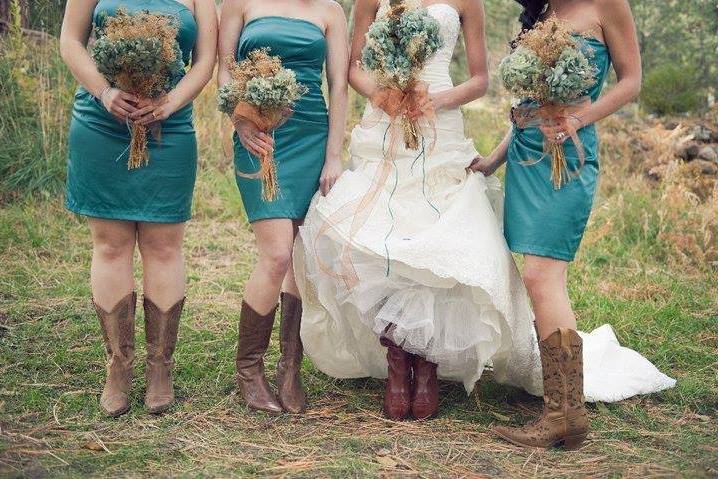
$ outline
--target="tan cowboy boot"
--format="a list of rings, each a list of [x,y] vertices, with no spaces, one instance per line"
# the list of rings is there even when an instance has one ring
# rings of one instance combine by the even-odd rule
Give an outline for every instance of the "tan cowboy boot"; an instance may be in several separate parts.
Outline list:
[[[106,380],[100,400],[100,406],[112,417],[117,417],[127,412],[130,408],[129,397],[132,379],[134,355],[134,330],[136,293],[132,292],[119,301],[109,313],[105,311],[92,300],[101,326],[106,350],[107,360],[106,367],[107,371]]]
[[[143,300],[147,349],[146,368],[147,391],[145,397],[145,405],[150,414],[158,414],[168,410],[174,400],[174,392],[172,380],[172,369],[174,362],[172,358],[177,340],[179,320],[181,315],[185,299],[183,298],[170,308],[164,312],[148,298],[145,296]]]
[[[288,293],[281,293],[281,300],[280,349],[281,356],[277,366],[276,381],[279,402],[285,411],[292,413],[301,413],[306,408],[306,397],[302,387],[300,374],[303,348],[300,336],[300,328],[302,313],[302,304],[300,299]]]
[[[493,428],[492,432],[505,440],[520,446],[546,448],[562,444],[566,450],[577,450],[586,438],[588,431],[588,421],[587,412],[584,405],[583,382],[582,340],[576,331],[565,328],[561,328],[539,343],[543,373],[544,395],[544,411],[539,419],[520,428],[513,428],[502,426]]]
[[[266,315],[261,315],[252,309],[247,303],[243,301],[241,311],[236,359],[237,377],[238,388],[249,408],[275,413],[281,412],[282,408],[275,396],[265,376],[263,357],[268,347],[271,335],[276,307]]]

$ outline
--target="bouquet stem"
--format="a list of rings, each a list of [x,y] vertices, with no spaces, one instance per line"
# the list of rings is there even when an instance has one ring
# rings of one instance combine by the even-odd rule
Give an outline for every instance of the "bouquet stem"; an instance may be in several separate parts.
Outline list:
[[[149,156],[147,150],[147,127],[134,122],[131,127],[131,140],[129,153],[128,166],[128,170],[139,168],[148,164],[149,160]]]
[[[551,172],[551,179],[555,190],[559,190],[569,179],[569,173],[568,166],[563,146],[562,144],[554,143],[550,146],[551,150],[552,161]]]
[[[412,150],[417,150],[419,143],[419,130],[418,126],[415,121],[410,120],[406,116],[402,116],[402,126],[404,138],[405,148]]]
[[[262,186],[262,196],[265,201],[275,201],[279,189],[279,184],[277,174],[277,169],[276,164],[273,158],[273,153],[263,155],[260,159]]]

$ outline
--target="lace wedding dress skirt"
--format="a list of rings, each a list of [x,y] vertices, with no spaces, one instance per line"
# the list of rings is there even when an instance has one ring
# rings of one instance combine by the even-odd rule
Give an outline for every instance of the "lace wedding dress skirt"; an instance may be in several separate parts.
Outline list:
[[[417,161],[418,152],[404,149],[401,141],[390,176],[358,232],[351,234],[352,217],[341,220],[338,212],[368,192],[383,160],[384,133],[390,123],[386,115],[369,127],[358,125],[351,134],[350,151],[352,168],[343,174],[327,196],[315,195],[295,246],[295,274],[303,301],[302,338],[306,353],[320,371],[337,378],[387,377],[386,351],[378,342],[383,333],[405,349],[438,364],[438,373],[441,378],[462,382],[469,393],[486,367],[492,367],[496,381],[520,387],[533,394],[542,395],[541,367],[531,311],[526,292],[501,230],[502,189],[498,179],[465,171],[478,152],[464,134],[463,118],[459,109],[438,111],[436,122],[436,140],[434,148]],[[461,26],[457,10],[446,4],[433,4],[427,9],[439,22],[446,43],[420,75],[432,93],[453,87],[448,68]],[[351,287],[336,278],[344,272],[342,252],[347,250],[359,281]],[[364,119],[383,115],[368,105]]]

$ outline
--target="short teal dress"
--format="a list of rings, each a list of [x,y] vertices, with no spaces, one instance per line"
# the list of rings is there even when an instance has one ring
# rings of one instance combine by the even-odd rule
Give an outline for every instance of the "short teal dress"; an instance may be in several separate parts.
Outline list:
[[[262,179],[245,178],[237,174],[236,179],[249,222],[265,219],[275,218],[303,219],[306,214],[311,200],[318,189],[320,175],[324,164],[328,131],[328,118],[326,105],[321,88],[322,76],[326,52],[326,42],[323,30],[314,23],[300,19],[276,16],[266,16],[251,20],[244,25],[238,44],[236,58],[242,61],[250,51],[268,46],[271,54],[281,57],[283,66],[294,71],[298,80],[308,88],[308,92],[295,104],[294,113],[285,124],[274,131],[274,160],[277,166],[279,193],[273,201],[265,201],[262,197]],[[259,170],[259,161],[244,148],[235,132],[234,139],[234,160],[237,173],[253,173]]]
[[[117,220],[166,223],[184,222],[190,218],[193,192],[196,177],[197,147],[192,115],[192,105],[188,104],[161,123],[161,141],[148,141],[149,165],[128,171],[127,163],[130,138],[128,127],[114,118],[99,101],[81,86],[76,92],[68,141],[68,162],[66,192],[66,207],[76,213],[92,217]],[[112,15],[121,7],[130,12],[145,10],[171,15],[178,20],[178,41],[186,65],[190,63],[197,34],[197,25],[191,10],[175,0],[99,0],[93,14],[93,28],[101,27],[105,18]],[[180,81],[181,77],[173,80],[174,85]]]
[[[543,135],[538,128],[521,129],[514,125],[508,150],[505,194],[504,231],[509,248],[514,252],[569,261],[573,260],[580,244],[592,207],[599,174],[599,144],[595,125],[587,126],[578,131],[585,153],[585,162],[579,177],[574,178],[558,190],[554,189],[551,179],[551,158],[547,157],[535,164],[521,164],[528,160],[536,160],[543,155]],[[596,83],[586,94],[595,102],[600,94],[611,64],[610,54],[606,45],[596,39],[577,35],[583,43],[584,48],[593,50],[592,62],[596,64],[598,70]],[[577,169],[580,162],[574,143],[569,139],[564,144],[569,169],[573,171]]]

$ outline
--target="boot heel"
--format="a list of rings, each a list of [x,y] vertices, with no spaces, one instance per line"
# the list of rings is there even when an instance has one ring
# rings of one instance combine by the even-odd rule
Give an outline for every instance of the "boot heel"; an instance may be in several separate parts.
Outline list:
[[[582,434],[574,435],[570,436],[566,436],[563,441],[563,449],[570,451],[579,449],[587,436],[587,432]]]

